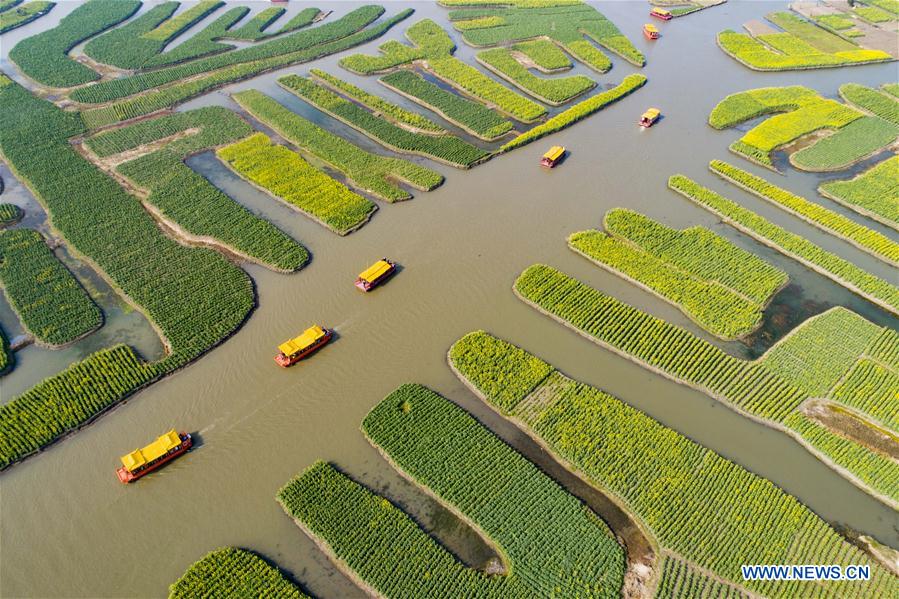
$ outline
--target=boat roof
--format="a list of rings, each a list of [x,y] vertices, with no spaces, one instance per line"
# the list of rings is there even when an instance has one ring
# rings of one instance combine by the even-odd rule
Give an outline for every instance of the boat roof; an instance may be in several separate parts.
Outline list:
[[[667,15],[672,13],[668,10],[656,7],[654,7],[653,9],[652,7],[652,12],[659,14],[663,14]]]
[[[125,455],[120,458],[122,463],[127,470],[133,471],[141,466],[158,458],[164,455],[169,451],[181,445],[182,441],[178,433],[172,429],[143,448],[135,450],[130,453]]]
[[[359,274],[359,278],[369,283],[373,282],[386,273],[391,269],[392,265],[384,259],[378,261],[361,273]]]
[[[644,112],[642,116],[645,118],[652,118],[657,116],[660,114],[660,110],[656,108],[650,108]]]
[[[564,146],[552,146],[542,157],[551,160],[555,160],[559,158],[564,154],[565,150]]]
[[[648,24],[648,23],[644,25],[644,29],[648,30],[646,31],[650,31],[654,32],[659,30],[652,24]]]
[[[314,325],[307,329],[300,335],[290,340],[285,342],[278,346],[279,351],[286,356],[292,355],[309,347],[326,334],[320,325]]]

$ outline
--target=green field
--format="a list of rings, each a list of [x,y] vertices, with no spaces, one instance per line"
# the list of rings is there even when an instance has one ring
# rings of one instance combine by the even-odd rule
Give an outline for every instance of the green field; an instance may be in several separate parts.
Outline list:
[[[672,557],[692,562],[733,585],[768,597],[843,597],[853,592],[889,595],[899,589],[896,579],[848,542],[810,510],[774,485],[703,447],[599,389],[571,380],[530,354],[482,331],[463,336],[450,350],[450,361],[462,379],[475,387],[483,400],[510,418],[557,457],[603,491],[614,495],[634,514],[662,548],[673,553]],[[744,563],[870,563],[872,580],[858,583],[858,589],[815,582],[744,582],[739,568]],[[526,373],[514,397],[495,398],[490,387],[479,383],[497,371],[508,372],[514,381],[518,372]],[[686,574],[699,586],[711,585],[705,576],[695,571]],[[539,378],[530,376],[536,361],[552,374]],[[677,585],[670,571],[662,576],[662,585]],[[728,591],[729,585],[711,584],[716,592]],[[677,596],[722,596],[686,594]]]
[[[169,588],[169,599],[194,599],[200,597],[235,599],[255,597],[267,597],[275,599],[302,599],[309,597],[274,567],[261,558],[249,551],[227,547],[211,552],[195,563],[176,581]]]
[[[893,156],[848,180],[837,180],[823,183],[818,187],[821,193],[860,213],[868,216],[899,231],[899,180],[895,175],[899,170],[899,157]]]
[[[498,547],[507,576],[490,576],[464,566],[416,525],[404,512],[324,463],[316,464],[284,487],[277,496],[285,511],[316,538],[324,542],[353,572],[383,596],[397,597],[448,595],[502,597],[564,596],[619,597],[624,573],[624,552],[606,525],[593,512],[462,409],[423,386],[409,384],[399,387],[370,412],[361,426],[368,439],[401,472],[474,525],[478,531]]]
[[[607,234],[593,229],[569,235],[568,244],[571,249],[612,272],[634,281],[674,304],[702,327],[718,337],[730,339],[749,334],[761,324],[763,310],[774,294],[787,283],[787,275],[764,261],[705,228],[695,227],[682,231],[669,228],[637,212],[620,208],[607,212],[602,222]]]
[[[894,504],[899,504],[899,468],[893,460],[861,444],[837,434],[806,416],[800,407],[807,398],[819,396],[809,379],[822,372],[836,380],[868,351],[873,352],[881,337],[893,332],[878,327],[847,310],[836,308],[801,325],[788,339],[775,346],[760,360],[754,362],[737,359],[689,332],[643,312],[545,265],[534,265],[524,271],[515,284],[515,291],[524,301],[595,341],[599,345],[635,361],[674,381],[697,388],[737,410],[764,420],[770,425],[790,433],[810,449],[838,467],[856,482]],[[830,352],[833,343],[843,343],[842,335],[829,325],[840,319],[851,321],[867,342],[866,347],[848,346],[837,353]],[[792,355],[790,348],[805,338],[812,341],[803,345],[808,360],[783,360],[781,356]],[[814,383],[823,385],[830,378]]]

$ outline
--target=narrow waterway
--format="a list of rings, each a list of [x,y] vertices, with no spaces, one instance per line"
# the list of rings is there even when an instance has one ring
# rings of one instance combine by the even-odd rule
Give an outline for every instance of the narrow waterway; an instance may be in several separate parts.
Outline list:
[[[815,194],[816,184],[831,177],[788,170],[784,177],[747,163],[726,150],[739,131],[716,132],[705,124],[711,108],[726,94],[761,86],[803,84],[832,97],[847,80],[874,86],[896,80],[895,64],[788,73],[755,73],[734,62],[715,46],[714,35],[787,4],[734,1],[660,26],[664,38],[651,45],[639,32],[648,11],[644,2],[605,2],[597,4],[648,56],[646,87],[564,132],[465,172],[420,160],[447,175],[444,186],[400,204],[382,204],[368,225],[343,239],[239,179],[208,152],[190,159],[189,164],[247,207],[276,223],[310,249],[314,258],[302,272],[282,276],[255,265],[246,267],[258,286],[258,308],[238,334],[194,364],[143,391],[84,430],[0,475],[0,596],[84,597],[161,596],[190,563],[217,546],[232,545],[259,551],[320,597],[361,595],[283,513],[273,495],[290,478],[318,459],[331,460],[349,475],[400,504],[466,562],[481,567],[491,554],[473,533],[389,468],[358,431],[362,419],[378,401],[403,382],[421,382],[456,402],[586,500],[591,495],[520,432],[470,394],[445,365],[447,348],[466,332],[483,328],[531,351],[574,378],[598,386],[693,439],[780,485],[830,522],[864,532],[899,549],[899,515],[837,475],[789,437],[740,416],[706,396],[666,380],[600,348],[525,306],[510,292],[515,276],[535,261],[550,264],[636,306],[712,340],[672,306],[590,264],[567,248],[565,238],[573,231],[599,226],[606,210],[628,206],[674,227],[706,226],[789,272],[792,283],[773,303],[763,328],[748,344],[718,343],[736,356],[754,358],[803,319],[840,304],[880,324],[899,328],[899,320],[824,278],[743,235],[666,188],[669,174],[683,173],[871,271],[896,281],[897,270],[717,178],[706,169],[710,159],[724,159],[877,229],[876,225]],[[108,322],[99,332],[59,353],[31,347],[19,353],[16,371],[1,380],[3,401],[91,350],[115,342],[133,343],[149,358],[158,350],[146,320],[111,303],[102,305]],[[342,54],[227,87],[186,104],[185,109],[214,103],[237,108],[226,94],[255,87],[372,151],[388,154],[369,139],[314,110],[275,84],[277,76],[322,68],[411,108],[416,106],[388,92],[373,78],[355,77],[335,65]],[[120,455],[173,427],[198,434],[198,449],[136,485],[122,486],[113,473]],[[315,322],[337,329],[337,339],[311,359],[286,371],[271,361],[277,344]],[[360,294],[352,284],[356,274],[382,255],[399,261],[403,270],[372,294]],[[413,3],[417,13],[383,38],[353,51],[372,52],[387,39],[402,39],[402,30],[426,15],[446,24],[446,11],[431,3]],[[15,40],[49,25],[70,10],[63,2],[50,15],[2,38],[3,70],[13,68],[5,58]],[[572,153],[559,168],[547,172],[536,163],[550,143],[566,145]],[[577,68],[607,86],[638,70],[616,58],[614,68],[604,76]],[[636,119],[650,105],[661,108],[666,118],[650,131],[637,128]],[[4,201],[29,202],[4,168]],[[15,335],[15,316],[0,302],[0,324]],[[453,31],[461,57],[472,63],[474,52]],[[42,222],[35,205],[23,203],[36,226]],[[358,4],[338,3],[332,20]],[[290,2],[289,16],[311,4]],[[386,3],[390,15],[401,5]]]

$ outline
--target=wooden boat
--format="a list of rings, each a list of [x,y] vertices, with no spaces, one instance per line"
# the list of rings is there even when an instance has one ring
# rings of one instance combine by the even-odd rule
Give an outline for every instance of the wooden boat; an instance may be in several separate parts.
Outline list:
[[[310,355],[325,345],[331,340],[333,333],[330,329],[326,329],[318,325],[314,325],[306,330],[298,336],[285,342],[278,346],[279,353],[274,358],[279,365],[285,368],[291,366],[300,360]]]
[[[541,158],[540,164],[545,167],[552,168],[558,164],[564,156],[567,150],[562,146],[552,146]]]
[[[187,452],[192,446],[192,438],[190,434],[183,432],[179,433],[172,429],[145,447],[133,451],[120,458],[123,465],[116,470],[120,482],[130,483],[160,468],[171,461]]]
[[[661,115],[660,110],[656,108],[651,108],[644,112],[639,121],[639,125],[644,128],[648,128],[658,121]]]
[[[386,258],[382,258],[367,269],[359,274],[355,282],[356,287],[365,292],[371,291],[375,287],[383,282],[391,276],[396,270],[395,263]]]

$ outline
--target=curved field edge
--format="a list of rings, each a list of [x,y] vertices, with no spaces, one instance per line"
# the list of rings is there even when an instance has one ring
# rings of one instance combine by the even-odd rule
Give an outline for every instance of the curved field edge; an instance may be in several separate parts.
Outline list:
[[[233,547],[223,547],[209,553],[194,563],[174,582],[169,587],[169,599],[193,599],[199,597],[207,597],[219,599],[235,599],[255,597],[268,597],[278,599],[311,599],[301,589],[292,582],[277,568],[253,552]]]
[[[75,151],[68,140],[85,132],[76,116],[38,98],[5,77],[0,77],[0,127],[7,133],[0,137],[0,153],[15,175],[46,209],[51,230],[65,239],[72,254],[92,267],[124,300],[142,312],[163,341],[167,355],[158,362],[145,363],[126,345],[96,352],[0,407],[0,468],[8,467],[91,421],[150,382],[179,369],[222,342],[242,325],[255,305],[255,292],[249,276],[214,250],[186,247],[164,235],[139,201]],[[79,198],[92,197],[92,203],[79,202]]]
[[[810,394],[797,384],[765,366],[765,359],[792,336],[808,328],[815,319],[808,320],[770,349],[761,359],[751,362],[735,358],[689,332],[639,310],[548,266],[537,264],[526,269],[515,282],[512,292],[526,304],[601,347],[617,354],[661,376],[704,393],[744,416],[792,436],[814,456],[859,488],[889,506],[899,507],[899,476],[894,462],[846,439],[827,428],[818,426],[797,412]],[[589,331],[559,313],[561,301],[552,305],[532,296],[545,291],[531,281],[542,277],[555,280],[557,288],[581,300],[601,302],[606,319],[594,318]],[[647,354],[647,347],[632,347],[647,334],[656,339],[651,347],[666,347],[664,352]],[[614,310],[618,318],[628,319],[609,330],[608,310]],[[570,311],[570,299],[566,298],[564,309]],[[625,330],[637,336],[621,337]],[[601,332],[591,332],[595,327],[606,327]],[[664,344],[659,342],[659,334],[665,334]],[[678,354],[671,354],[675,346]],[[834,307],[830,312],[842,310]]]
[[[847,563],[871,562],[883,593],[899,584],[877,561],[870,560],[797,500],[773,484],[666,427],[611,395],[569,378],[527,351],[480,330],[466,335],[450,348],[447,359],[456,376],[488,406],[509,420],[550,453],[552,457],[604,493],[635,518],[663,554],[670,553],[699,569],[704,577],[726,581],[729,585],[767,596],[800,597],[800,583],[743,582],[738,566],[745,561],[764,563],[784,558],[784,563],[818,557],[828,563],[837,552]],[[844,587],[830,588],[820,595],[841,597]],[[510,396],[504,389],[507,381],[516,388]],[[754,526],[743,528],[738,522],[745,518]],[[729,510],[738,510],[740,518],[726,515]],[[764,501],[753,498],[760,493],[769,496]],[[720,480],[728,481],[725,489],[717,485]],[[735,534],[721,533],[723,527]],[[663,448],[672,448],[671,456]]]

